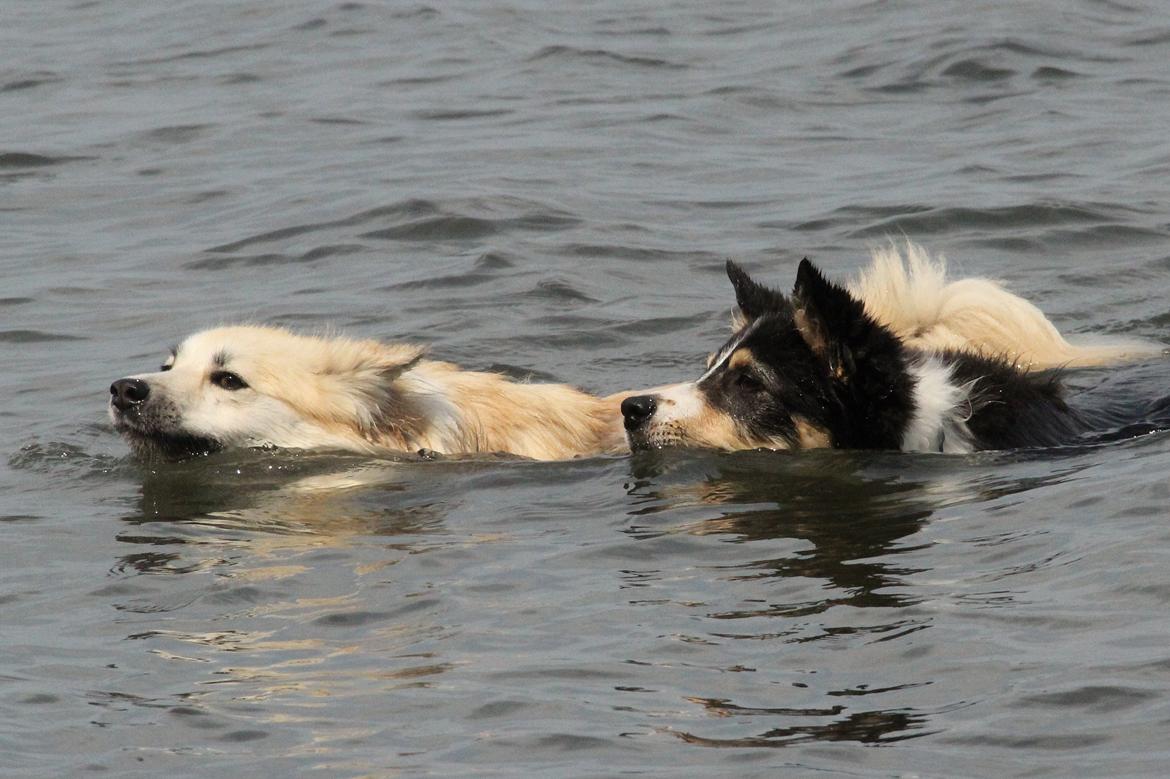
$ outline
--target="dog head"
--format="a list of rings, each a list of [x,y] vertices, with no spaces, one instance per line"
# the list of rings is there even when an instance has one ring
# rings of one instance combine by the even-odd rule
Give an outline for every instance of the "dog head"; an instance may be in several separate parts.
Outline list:
[[[373,443],[410,425],[412,417],[394,383],[421,360],[422,351],[419,347],[343,339],[327,339],[298,335],[275,327],[241,326],[215,329],[193,334],[171,352],[158,371],[121,378],[110,386],[109,412],[115,427],[138,452],[173,457],[208,452],[227,447],[336,448],[355,449],[363,440]]]
[[[737,332],[709,359],[706,370],[697,380],[664,388],[654,394],[629,397],[621,404],[627,436],[633,449],[673,446],[697,446],[732,450],[758,448],[784,449],[830,447],[897,448],[911,411],[912,380],[906,371],[902,345],[890,330],[876,323],[846,290],[830,282],[806,259],[801,262],[791,299],[752,280],[739,266],[728,260],[727,272],[735,291],[738,309],[732,321]]]

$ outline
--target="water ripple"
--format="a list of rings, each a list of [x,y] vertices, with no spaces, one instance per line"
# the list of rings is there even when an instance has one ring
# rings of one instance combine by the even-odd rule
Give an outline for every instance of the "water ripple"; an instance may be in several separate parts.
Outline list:
[[[115,63],[118,67],[136,67],[140,66],[164,64],[189,60],[195,60],[214,59],[239,53],[260,51],[268,47],[268,44],[254,44],[227,46],[207,49],[195,49],[162,57],[123,61]]]
[[[151,142],[158,142],[172,144],[188,143],[195,140],[205,134],[214,125],[204,124],[185,124],[159,127],[142,133],[143,140]]]
[[[208,249],[208,253],[231,254],[253,245],[276,243],[314,233],[337,231],[346,236],[351,228],[375,222],[391,222],[389,226],[358,233],[356,238],[408,242],[475,241],[494,235],[518,231],[551,232],[567,230],[581,224],[579,219],[565,212],[514,198],[472,199],[442,204],[424,199],[411,199],[334,220],[293,226],[266,232]],[[200,270],[221,270],[235,265],[255,266],[309,262],[328,257],[361,251],[364,247],[358,244],[343,242],[316,247],[302,253],[269,252],[243,257],[207,258],[190,262],[185,267]]]
[[[867,744],[886,744],[926,736],[936,731],[925,729],[930,717],[926,713],[909,709],[905,710],[869,710],[853,712],[826,723],[776,726],[757,736],[741,737],[719,737],[703,736],[687,731],[671,732],[686,743],[698,746],[724,748],[776,748],[811,742],[833,742],[854,741]]]
[[[310,233],[341,227],[349,227],[388,217],[403,216],[414,216],[433,213],[438,209],[435,203],[421,199],[410,199],[385,206],[366,210],[352,216],[330,221],[312,223],[277,229],[207,249],[208,252],[229,253],[259,243],[269,243]]]
[[[852,236],[861,238],[894,235],[930,235],[957,229],[1012,229],[1087,224],[1112,221],[1119,207],[1093,204],[1049,203],[1029,203],[1024,205],[983,208],[955,207],[938,207],[892,217],[852,231]]]
[[[57,83],[63,81],[63,77],[55,73],[47,71],[41,71],[1,84],[0,85],[0,93],[7,92],[16,92],[29,90],[43,85]]]
[[[51,166],[73,161],[94,159],[90,157],[74,156],[51,156],[25,152],[0,152],[0,168],[34,168]]]
[[[648,68],[662,68],[672,70],[680,70],[688,68],[686,64],[675,62],[662,58],[622,54],[605,49],[588,49],[565,45],[552,45],[542,48],[528,59],[531,63],[546,60],[554,60],[571,64],[581,62],[592,64],[617,64]]]
[[[446,109],[442,110],[422,110],[415,112],[415,116],[420,119],[430,121],[455,121],[469,119],[489,118],[512,115],[515,111],[508,109],[465,109],[459,110]]]
[[[68,334],[52,333],[36,330],[12,329],[14,330],[0,330],[0,343],[24,344],[75,341],[86,340],[82,337]]]
[[[1102,714],[1146,705],[1160,698],[1160,694],[1156,691],[1132,687],[1112,685],[1087,685],[1063,691],[1023,696],[1013,704],[1018,707],[1037,707],[1057,709],[1063,711],[1072,708]]]
[[[291,255],[280,253],[271,253],[225,257],[213,257],[187,262],[183,267],[193,270],[207,270],[218,271],[234,267],[260,267],[264,266],[311,263],[323,259],[357,253],[366,250],[366,246],[358,244],[340,244],[315,247],[298,255]]]

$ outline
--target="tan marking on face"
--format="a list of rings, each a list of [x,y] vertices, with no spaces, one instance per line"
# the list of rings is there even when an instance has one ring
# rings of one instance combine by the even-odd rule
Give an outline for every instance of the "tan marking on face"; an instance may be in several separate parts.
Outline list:
[[[648,446],[656,448],[675,447],[698,447],[720,449],[732,451],[759,448],[784,449],[790,448],[787,442],[779,438],[757,438],[748,434],[730,415],[710,405],[703,393],[699,391],[695,381],[662,388],[655,396],[658,408],[646,426],[629,435],[634,446]]]
[[[704,402],[698,415],[686,425],[686,432],[695,445],[730,450],[752,448],[752,443],[745,436],[733,419]]]
[[[797,441],[801,449],[832,448],[832,441],[828,431],[815,425],[802,417],[794,417],[793,419],[797,433]]]
[[[754,356],[748,348],[741,348],[732,354],[727,363],[728,369],[738,369],[750,367],[755,364]]]

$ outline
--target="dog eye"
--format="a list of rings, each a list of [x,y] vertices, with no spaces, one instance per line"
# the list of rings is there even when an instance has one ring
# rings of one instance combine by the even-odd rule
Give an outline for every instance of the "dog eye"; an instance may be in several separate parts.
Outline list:
[[[169,363],[165,363],[160,366],[160,371],[163,372],[169,371],[173,368],[173,364]]]
[[[228,371],[215,371],[210,376],[210,382],[225,390],[231,391],[235,391],[247,388],[249,385],[240,377],[236,374]]]
[[[759,378],[752,374],[747,372],[741,372],[736,375],[734,383],[737,388],[743,391],[753,393],[762,391],[764,388],[764,384]]]

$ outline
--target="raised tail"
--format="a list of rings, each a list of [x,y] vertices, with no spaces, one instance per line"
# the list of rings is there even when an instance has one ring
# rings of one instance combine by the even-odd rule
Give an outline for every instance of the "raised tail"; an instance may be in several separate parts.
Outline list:
[[[1162,345],[1136,339],[1096,339],[1091,342],[1070,343],[1035,305],[1014,294],[995,281],[977,277],[948,282],[944,257],[931,257],[922,247],[907,241],[903,252],[893,245],[872,251],[872,262],[850,286],[850,291],[862,300],[869,314],[890,328],[911,347],[931,351],[949,349],[990,356],[1003,357],[1030,371],[1057,367],[1093,367],[1154,358],[1166,353]]]

